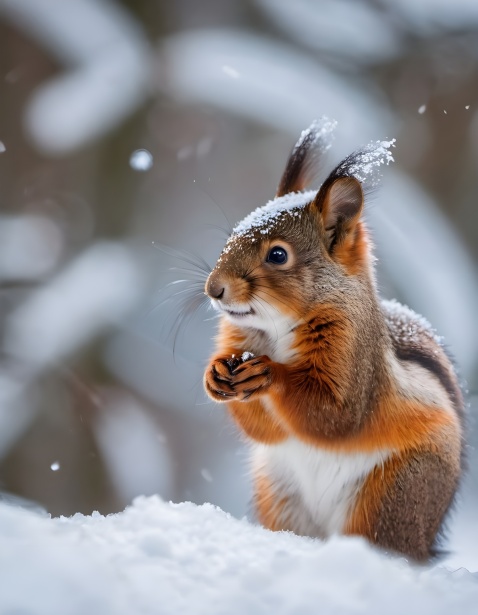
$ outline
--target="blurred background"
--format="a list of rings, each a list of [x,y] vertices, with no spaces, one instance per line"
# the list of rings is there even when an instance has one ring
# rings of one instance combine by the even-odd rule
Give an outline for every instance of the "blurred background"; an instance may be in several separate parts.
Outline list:
[[[165,499],[213,502],[238,517],[248,513],[249,490],[245,449],[223,409],[207,400],[202,390],[202,373],[212,347],[215,324],[210,311],[193,310],[197,302],[188,291],[205,277],[196,272],[203,259],[213,266],[232,224],[273,196],[289,152],[304,127],[323,114],[338,120],[335,143],[323,167],[325,173],[347,153],[372,140],[396,138],[395,164],[384,169],[381,185],[368,203],[367,215],[376,246],[381,294],[399,299],[426,316],[446,339],[470,391],[470,444],[476,442],[478,371],[478,241],[478,2],[469,0],[217,0],[0,0],[0,498],[38,503],[54,515],[121,511],[136,495],[158,493]],[[461,555],[461,564],[478,565],[477,531],[472,522],[478,502],[478,476],[474,446],[469,447],[470,470],[452,531],[452,548]]]

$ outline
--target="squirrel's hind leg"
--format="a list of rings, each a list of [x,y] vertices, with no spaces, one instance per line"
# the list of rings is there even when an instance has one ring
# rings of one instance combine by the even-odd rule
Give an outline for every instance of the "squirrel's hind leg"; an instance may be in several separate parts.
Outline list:
[[[459,469],[454,462],[438,452],[426,451],[416,451],[403,456],[398,456],[390,459],[382,466],[376,467],[366,480],[361,490],[348,522],[345,533],[362,535],[381,548],[408,556],[417,561],[425,561],[433,556],[435,543],[447,511],[452,503],[459,479]]]

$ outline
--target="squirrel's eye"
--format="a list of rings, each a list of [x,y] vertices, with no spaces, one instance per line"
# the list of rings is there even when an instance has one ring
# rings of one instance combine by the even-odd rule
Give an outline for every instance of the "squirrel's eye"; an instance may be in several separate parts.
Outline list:
[[[288,257],[287,253],[285,249],[279,246],[274,246],[269,252],[267,256],[267,262],[275,264],[283,264],[287,262]]]

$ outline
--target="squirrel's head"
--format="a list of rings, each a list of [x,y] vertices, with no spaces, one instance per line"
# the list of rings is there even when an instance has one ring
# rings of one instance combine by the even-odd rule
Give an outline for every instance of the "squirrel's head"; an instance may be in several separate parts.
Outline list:
[[[370,275],[370,251],[365,228],[361,218],[364,204],[363,181],[378,166],[393,159],[388,149],[394,142],[380,142],[369,146],[347,157],[328,176],[318,191],[303,191],[315,170],[316,153],[328,149],[331,130],[335,127],[335,123],[325,119],[321,123],[315,122],[304,132],[290,155],[275,198],[264,206],[257,209],[235,227],[206,283],[205,290],[215,308],[238,326],[270,331],[280,319],[295,322],[305,317],[318,303],[348,292],[361,277]]]

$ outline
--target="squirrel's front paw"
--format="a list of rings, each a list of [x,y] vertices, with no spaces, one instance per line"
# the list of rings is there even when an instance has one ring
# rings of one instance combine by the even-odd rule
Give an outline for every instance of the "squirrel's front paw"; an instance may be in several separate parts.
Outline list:
[[[240,362],[232,358],[225,357],[212,360],[205,374],[204,383],[206,391],[210,397],[216,401],[223,402],[228,401],[236,397],[232,382],[232,371]]]
[[[272,363],[268,356],[262,356],[258,357],[253,357],[243,362],[232,370],[232,378],[231,383],[236,395],[236,399],[243,401],[247,400],[253,396],[264,392],[270,387],[272,380]]]

